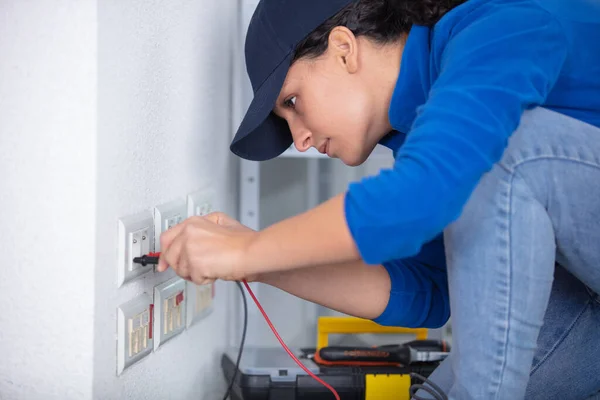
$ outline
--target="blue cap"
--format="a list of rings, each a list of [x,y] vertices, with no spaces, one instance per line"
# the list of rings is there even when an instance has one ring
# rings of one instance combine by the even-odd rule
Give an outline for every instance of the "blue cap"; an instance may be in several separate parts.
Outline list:
[[[292,137],[286,121],[276,116],[272,112],[291,64],[296,46],[314,30],[354,0],[261,0],[258,4],[248,28],[245,46],[245,53],[247,70],[254,93],[253,99],[230,146],[231,151],[242,158],[255,161],[263,161],[277,157],[292,145]]]

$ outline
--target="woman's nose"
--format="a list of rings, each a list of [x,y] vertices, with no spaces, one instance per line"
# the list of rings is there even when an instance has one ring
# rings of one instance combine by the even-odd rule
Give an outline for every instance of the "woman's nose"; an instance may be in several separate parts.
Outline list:
[[[312,134],[309,130],[304,127],[298,126],[290,127],[295,147],[298,151],[303,152],[307,151],[313,144]]]

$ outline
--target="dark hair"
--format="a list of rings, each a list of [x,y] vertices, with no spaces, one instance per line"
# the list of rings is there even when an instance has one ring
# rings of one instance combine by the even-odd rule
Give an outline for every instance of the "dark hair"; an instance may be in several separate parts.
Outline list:
[[[306,57],[313,58],[321,55],[327,50],[329,33],[337,26],[345,26],[357,36],[363,35],[381,44],[387,44],[400,39],[403,34],[408,33],[413,24],[427,26],[433,26],[451,9],[467,0],[356,0],[322,24],[297,45],[294,56],[293,61]]]

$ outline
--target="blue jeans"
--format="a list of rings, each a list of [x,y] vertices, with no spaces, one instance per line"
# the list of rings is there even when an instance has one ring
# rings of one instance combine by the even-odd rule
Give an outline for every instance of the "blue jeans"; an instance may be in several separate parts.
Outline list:
[[[452,314],[453,352],[430,377],[453,399],[516,400],[520,399],[569,400],[600,398],[600,250],[600,129],[543,108],[536,108],[525,113],[500,162],[484,176],[465,207],[459,219],[444,231],[448,268],[448,278]],[[418,395],[428,399],[428,394],[421,391]]]

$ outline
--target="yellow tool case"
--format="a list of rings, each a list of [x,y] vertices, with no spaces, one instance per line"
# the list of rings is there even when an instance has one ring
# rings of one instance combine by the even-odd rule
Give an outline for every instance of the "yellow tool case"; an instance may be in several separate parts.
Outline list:
[[[231,394],[231,400],[334,400],[333,394],[299,367],[282,348],[245,348],[241,360]],[[342,366],[327,366],[319,365],[310,358],[311,351],[295,351],[295,354],[308,369],[336,389],[342,400],[410,400],[410,384],[423,382],[411,382],[410,373],[416,373],[428,378],[439,362],[417,363],[406,366],[374,366],[370,367]],[[427,339],[427,330],[383,327],[370,321],[347,317],[321,317],[318,323],[317,349],[327,346],[329,334],[349,334],[364,333],[387,334],[410,334],[420,340]],[[237,349],[231,349],[222,356],[222,368],[226,380],[230,381],[234,374],[237,357]]]

